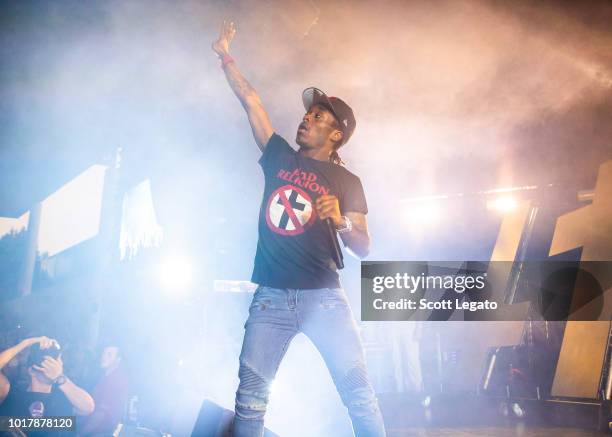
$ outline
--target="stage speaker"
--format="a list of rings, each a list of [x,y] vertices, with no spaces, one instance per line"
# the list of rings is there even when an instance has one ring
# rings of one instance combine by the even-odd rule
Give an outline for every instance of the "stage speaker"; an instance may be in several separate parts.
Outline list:
[[[167,435],[162,432],[142,427],[131,425],[124,425],[123,423],[119,423],[115,429],[112,435],[114,437],[164,437]]]
[[[191,436],[194,437],[232,437],[232,425],[234,412],[226,409],[209,400],[204,400],[193,429]],[[264,437],[280,437],[266,428],[264,431]]]

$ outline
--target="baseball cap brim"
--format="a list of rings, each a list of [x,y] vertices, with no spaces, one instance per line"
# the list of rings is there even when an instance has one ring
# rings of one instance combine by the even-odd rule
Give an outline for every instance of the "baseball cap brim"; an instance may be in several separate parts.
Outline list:
[[[305,109],[308,110],[315,104],[320,104],[330,109],[336,118],[339,118],[336,112],[332,103],[329,98],[324,92],[319,89],[315,87],[309,87],[303,91],[302,95],[302,99]]]

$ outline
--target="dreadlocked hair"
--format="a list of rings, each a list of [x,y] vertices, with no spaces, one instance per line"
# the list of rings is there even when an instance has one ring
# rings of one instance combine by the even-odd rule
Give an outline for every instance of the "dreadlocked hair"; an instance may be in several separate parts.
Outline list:
[[[337,151],[337,150],[339,147],[338,145],[338,147],[334,149],[330,155],[329,160],[331,163],[344,166],[345,164],[344,162],[339,155]]]
[[[329,157],[329,161],[334,164],[344,166],[345,164],[344,162],[339,155],[337,151],[343,144],[342,140],[340,141],[335,143],[334,146],[333,150],[330,155]],[[334,128],[340,130],[340,125],[336,119],[334,118],[332,125]]]

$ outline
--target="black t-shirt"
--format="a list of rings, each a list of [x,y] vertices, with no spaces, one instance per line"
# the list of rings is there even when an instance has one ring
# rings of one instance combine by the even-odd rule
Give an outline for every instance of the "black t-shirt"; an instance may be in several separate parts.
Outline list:
[[[4,401],[0,406],[0,416],[48,417],[57,416],[69,416],[73,415],[73,409],[71,404],[62,392],[53,389],[51,393],[43,393],[31,392],[21,389],[12,387]],[[26,435],[33,436],[53,436],[67,434],[67,432],[62,434],[56,431],[34,432],[29,431]]]
[[[285,140],[273,133],[259,161],[265,175],[265,188],[259,216],[259,236],[252,281],[258,284],[278,288],[334,288],[340,285],[325,223],[316,214],[314,205],[317,198],[325,194],[335,195],[339,200],[341,215],[350,212],[367,213],[367,204],[360,179],[342,166],[305,157],[293,150]]]

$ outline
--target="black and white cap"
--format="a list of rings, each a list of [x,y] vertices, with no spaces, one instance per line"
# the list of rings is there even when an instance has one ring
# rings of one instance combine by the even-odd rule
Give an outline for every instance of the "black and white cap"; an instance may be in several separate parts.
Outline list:
[[[315,87],[309,87],[303,91],[302,98],[305,109],[308,110],[315,104],[319,104],[329,109],[334,114],[340,125],[343,135],[342,145],[346,144],[356,128],[356,122],[353,111],[344,101],[337,97],[329,96],[329,97],[322,91]]]

